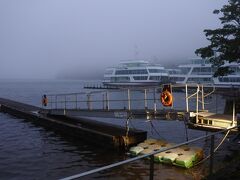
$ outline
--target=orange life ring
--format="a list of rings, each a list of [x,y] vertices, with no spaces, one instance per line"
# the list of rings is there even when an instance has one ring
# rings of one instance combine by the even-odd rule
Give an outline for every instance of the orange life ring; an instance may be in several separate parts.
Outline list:
[[[173,101],[173,97],[171,93],[168,91],[166,90],[162,92],[161,95],[161,103],[165,106],[172,106]]]

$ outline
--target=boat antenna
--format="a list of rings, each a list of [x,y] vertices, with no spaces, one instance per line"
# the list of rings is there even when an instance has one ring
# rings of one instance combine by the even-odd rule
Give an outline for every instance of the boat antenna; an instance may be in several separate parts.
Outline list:
[[[138,52],[138,47],[135,43],[134,48],[134,55],[135,57],[133,58],[138,59],[139,51]]]

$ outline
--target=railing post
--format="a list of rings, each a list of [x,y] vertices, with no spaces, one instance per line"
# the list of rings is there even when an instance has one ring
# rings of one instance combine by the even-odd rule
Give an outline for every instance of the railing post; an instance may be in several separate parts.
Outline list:
[[[130,97],[131,99],[130,94],[130,89],[128,89],[128,110],[131,110],[131,102]]]
[[[64,115],[66,115],[66,94],[64,97]]]
[[[210,161],[209,174],[212,175],[213,171],[214,156],[214,135],[211,135],[211,141],[210,156]]]
[[[64,101],[64,107],[66,111],[67,107],[66,108],[67,105],[67,101],[66,103],[67,99],[66,95],[65,94]]]
[[[204,91],[203,84],[201,90],[202,88],[202,110],[206,109],[205,108],[204,99]]]
[[[199,123],[198,119],[199,105],[199,83],[197,86],[196,102],[196,123]]]
[[[145,110],[148,108],[147,103],[147,91],[148,90],[144,89],[144,106]]]
[[[186,83],[185,88],[186,93],[185,91],[186,95],[185,93],[186,99],[186,111],[189,112],[189,108],[188,99],[188,87]]]
[[[55,97],[55,109],[57,109],[57,94]]]
[[[78,107],[78,103],[77,100],[78,102],[77,93],[75,97],[76,101],[76,111]]]
[[[151,155],[150,158],[150,174],[149,179],[152,180],[154,179],[154,155]]]
[[[51,97],[51,109],[53,109],[53,96],[49,96]]]
[[[104,99],[102,99],[103,111],[105,108],[105,96],[103,92],[102,96],[103,94],[102,98]]]
[[[232,127],[234,125],[235,119],[235,113],[236,109],[235,98],[233,101],[233,110],[232,123]]]
[[[91,94],[87,94],[87,100],[88,110],[91,110]]]
[[[157,110],[156,99],[156,89],[154,87],[153,97],[154,95],[154,113],[155,115]]]
[[[110,107],[108,106],[110,106],[109,103],[109,92],[107,90],[106,95],[106,108],[108,111]]]

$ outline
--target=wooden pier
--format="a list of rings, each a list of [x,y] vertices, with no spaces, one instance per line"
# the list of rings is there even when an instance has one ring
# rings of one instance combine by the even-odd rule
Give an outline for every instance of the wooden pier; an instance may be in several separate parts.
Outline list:
[[[53,94],[47,95],[49,99],[49,103],[43,111],[47,114],[79,117],[77,116],[91,117],[116,118],[131,119],[162,120],[183,120],[188,128],[209,131],[217,131],[235,126],[240,123],[237,117],[239,111],[240,101],[235,102],[238,93],[235,89],[231,94],[232,98],[234,98],[232,102],[225,104],[235,111],[228,110],[230,112],[222,114],[210,113],[205,108],[205,98],[209,96],[215,92],[215,87],[206,87],[207,91],[205,93],[203,85],[196,84],[184,85],[164,85],[161,90],[161,87],[147,87],[129,88],[127,87],[123,89],[113,90],[97,91],[76,93],[64,94]],[[173,92],[175,89],[185,91],[185,109],[177,109],[173,106],[164,107],[166,106],[157,107],[157,96],[163,92],[164,86],[169,87],[169,92]],[[190,110],[190,99],[195,100],[195,108]],[[115,93],[123,93],[118,100],[112,95]],[[135,110],[133,104],[141,104],[141,107]],[[134,93],[138,93],[138,98],[133,97]],[[235,105],[231,107],[230,104],[234,104]]]
[[[80,118],[73,118],[68,116],[58,115],[51,115],[43,113],[39,113],[42,109],[38,107],[18,102],[7,99],[0,98],[0,111],[17,117],[22,118],[39,125],[49,128],[58,132],[85,140],[104,147],[117,148],[123,150],[130,146],[134,145],[141,142],[145,140],[147,136],[147,132],[145,131],[129,129],[128,132],[125,128],[114,125],[110,125],[110,124],[97,121]]]

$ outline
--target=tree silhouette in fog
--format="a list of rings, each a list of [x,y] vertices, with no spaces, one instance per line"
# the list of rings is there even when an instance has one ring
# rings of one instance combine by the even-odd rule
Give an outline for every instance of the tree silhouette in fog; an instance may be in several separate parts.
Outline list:
[[[227,66],[221,66],[226,62],[240,62],[240,0],[229,0],[227,5],[225,5],[219,10],[214,10],[213,13],[223,15],[218,19],[221,21],[222,27],[213,30],[207,29],[204,30],[206,37],[210,41],[210,45],[198,49],[194,52],[204,58],[209,59],[212,64],[216,69],[214,76],[223,76],[231,73],[233,71]]]

